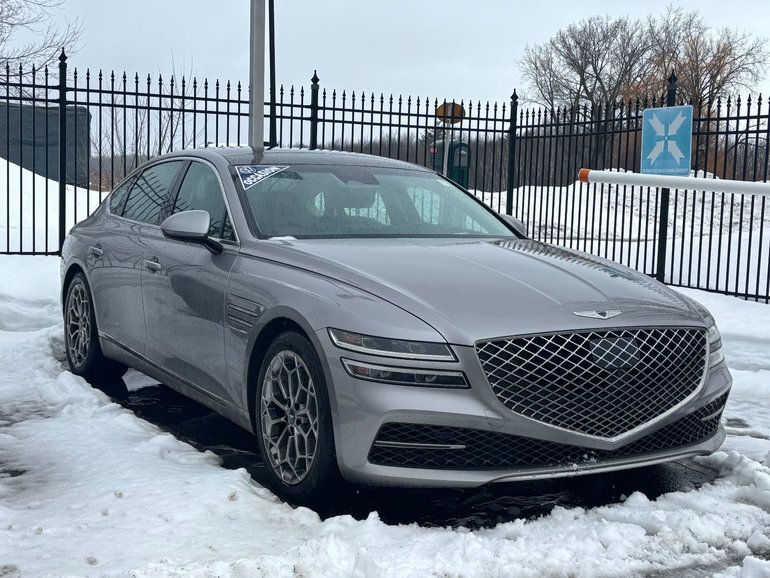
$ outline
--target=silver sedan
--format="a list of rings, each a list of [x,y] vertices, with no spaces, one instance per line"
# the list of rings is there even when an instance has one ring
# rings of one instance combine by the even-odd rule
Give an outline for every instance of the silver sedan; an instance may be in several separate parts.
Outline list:
[[[527,240],[521,223],[494,212],[453,183],[422,167],[372,156],[316,151],[211,148],[180,151],[151,160],[126,178],[91,216],[73,228],[62,249],[62,279],[66,348],[71,371],[92,380],[118,376],[130,365],[253,431],[277,492],[297,501],[318,495],[341,479],[368,485],[471,487],[493,482],[577,475],[642,466],[713,452],[725,438],[720,419],[731,384],[713,317],[698,304],[639,273],[600,258]]]

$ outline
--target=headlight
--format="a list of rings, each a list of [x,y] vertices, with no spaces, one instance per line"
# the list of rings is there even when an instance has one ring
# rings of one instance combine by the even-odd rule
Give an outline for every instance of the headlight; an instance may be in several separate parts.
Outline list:
[[[712,368],[721,363],[725,360],[722,345],[721,336],[715,323],[712,318],[712,324],[708,329],[709,351],[710,351],[709,358],[709,368]]]
[[[704,319],[707,325],[707,334],[709,345],[709,353],[708,367],[710,369],[722,363],[725,359],[722,347],[721,336],[717,327],[714,319],[710,312],[701,304],[689,296],[681,295]]]
[[[469,388],[464,373],[457,371],[427,370],[411,368],[405,368],[377,365],[341,358],[343,364],[348,374],[356,378],[390,384],[427,387],[448,388]]]
[[[448,345],[443,343],[396,340],[353,333],[335,329],[329,329],[329,334],[333,342],[337,347],[367,354],[415,360],[438,361],[455,361],[456,359]]]

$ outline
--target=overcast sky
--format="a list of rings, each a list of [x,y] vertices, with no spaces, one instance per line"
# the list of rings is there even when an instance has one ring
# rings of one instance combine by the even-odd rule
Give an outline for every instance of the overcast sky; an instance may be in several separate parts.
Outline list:
[[[671,0],[649,0],[642,2],[551,0],[547,2],[490,0],[392,0],[377,2],[369,0],[276,0],[277,83],[307,87],[315,69],[325,88],[455,99],[507,101],[514,88],[524,88],[517,65],[526,45],[544,42],[560,29],[591,15],[642,17],[663,12]],[[126,2],[95,0],[64,0],[60,17],[79,18],[83,25],[82,47],[69,61],[81,70],[85,68],[158,74],[182,74],[248,83],[249,0],[133,0]],[[765,0],[686,0],[674,5],[700,11],[706,23],[715,29],[724,26],[770,38],[770,13]],[[759,88],[768,93],[770,84],[767,80]]]

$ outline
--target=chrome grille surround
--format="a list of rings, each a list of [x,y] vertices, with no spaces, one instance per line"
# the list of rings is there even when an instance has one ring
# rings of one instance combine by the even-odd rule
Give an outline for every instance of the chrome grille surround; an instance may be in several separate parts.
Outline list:
[[[701,390],[707,377],[708,345],[706,329],[698,328],[664,328],[621,329],[540,334],[479,341],[474,347],[488,382],[500,402],[516,414],[560,429],[594,438],[617,442],[666,417],[695,397]]]

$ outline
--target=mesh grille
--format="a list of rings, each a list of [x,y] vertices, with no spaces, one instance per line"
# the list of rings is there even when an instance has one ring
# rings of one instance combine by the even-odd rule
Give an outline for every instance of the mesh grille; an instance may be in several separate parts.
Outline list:
[[[512,411],[538,421],[588,435],[610,438],[625,433],[659,416],[683,401],[698,388],[706,368],[706,332],[699,329],[646,329],[595,332],[550,334],[482,342],[476,343],[476,351],[488,381],[499,400]]]
[[[441,469],[511,469],[531,467],[554,467],[562,465],[594,463],[681,447],[706,439],[715,433],[727,398],[726,394],[690,414],[648,435],[615,450],[596,450],[575,446],[481,430],[430,425],[398,423],[384,424],[377,436],[376,442],[390,442],[464,445],[465,449],[436,449],[393,447],[372,446],[369,457],[370,462],[381,465]]]

